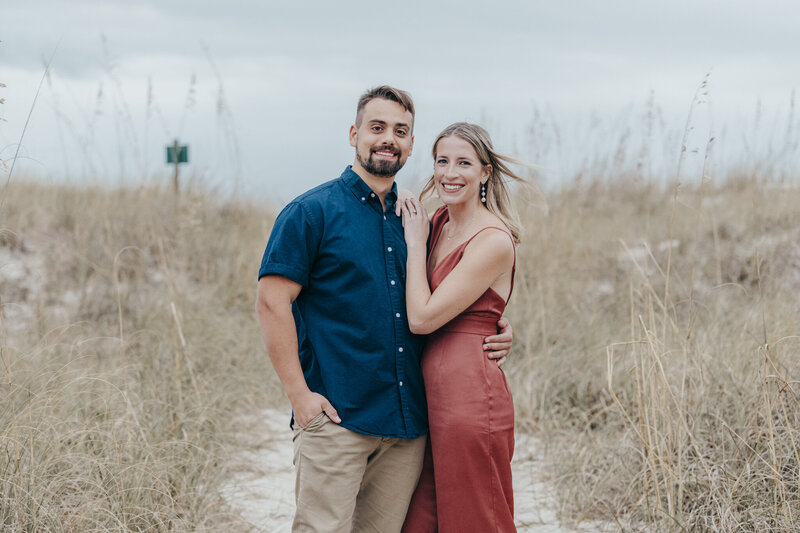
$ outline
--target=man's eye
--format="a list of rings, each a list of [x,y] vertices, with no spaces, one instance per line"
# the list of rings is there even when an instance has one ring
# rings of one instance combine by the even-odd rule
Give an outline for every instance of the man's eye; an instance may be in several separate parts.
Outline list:
[[[397,134],[401,136],[405,136],[407,134],[406,130],[405,130],[399,129],[401,130],[397,130]]]

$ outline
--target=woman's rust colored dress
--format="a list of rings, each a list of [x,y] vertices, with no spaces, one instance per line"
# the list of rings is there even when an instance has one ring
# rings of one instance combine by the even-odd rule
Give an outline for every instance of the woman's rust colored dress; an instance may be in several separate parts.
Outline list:
[[[411,502],[403,529],[407,533],[467,533],[514,532],[512,481],[510,464],[514,446],[512,397],[503,372],[483,349],[483,338],[497,333],[497,321],[501,318],[506,302],[490,287],[481,297],[462,313],[428,337],[422,363],[428,407],[430,432],[422,475]],[[433,291],[458,263],[473,236],[442,259],[432,271],[428,265],[430,287]],[[442,207],[432,216],[431,251],[436,244],[449,217],[446,207]]]

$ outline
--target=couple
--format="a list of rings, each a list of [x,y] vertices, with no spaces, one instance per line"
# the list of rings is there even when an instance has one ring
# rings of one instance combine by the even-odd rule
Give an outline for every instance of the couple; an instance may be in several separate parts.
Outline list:
[[[488,134],[478,126],[457,122],[443,131],[433,145],[434,172],[422,195],[434,190],[444,204],[430,219],[416,198],[398,199],[394,178],[413,148],[414,105],[408,93],[383,85],[363,94],[348,136],[356,158],[340,177],[298,196],[276,218],[259,271],[257,314],[271,360],[291,403],[297,508],[292,531],[461,532],[514,531],[510,460],[513,452],[513,402],[500,366],[511,345],[511,329],[501,316],[512,290],[518,236],[504,179],[518,179],[504,163],[510,160],[494,152]]]

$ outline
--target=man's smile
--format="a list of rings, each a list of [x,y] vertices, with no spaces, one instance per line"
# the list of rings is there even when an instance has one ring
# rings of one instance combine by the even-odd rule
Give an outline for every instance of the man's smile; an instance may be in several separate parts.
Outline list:
[[[373,150],[372,153],[380,158],[389,159],[395,159],[399,155],[398,151],[390,149],[384,149],[377,150]]]

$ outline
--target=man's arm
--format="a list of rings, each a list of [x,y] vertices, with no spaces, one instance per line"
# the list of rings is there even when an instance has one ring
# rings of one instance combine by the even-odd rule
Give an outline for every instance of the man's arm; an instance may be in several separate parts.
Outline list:
[[[296,327],[291,308],[292,304],[302,289],[301,285],[284,277],[273,275],[266,275],[259,280],[256,304],[256,313],[270,359],[291,403],[295,420],[302,428],[323,411],[333,421],[337,423],[341,422],[337,412],[325,397],[310,390],[305,380],[299,360]]]
[[[498,366],[502,366],[505,363],[510,352],[513,340],[513,334],[511,325],[507,318],[501,317],[497,324],[500,332],[496,335],[485,337],[483,349],[488,351],[487,357],[495,360]]]

